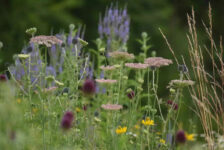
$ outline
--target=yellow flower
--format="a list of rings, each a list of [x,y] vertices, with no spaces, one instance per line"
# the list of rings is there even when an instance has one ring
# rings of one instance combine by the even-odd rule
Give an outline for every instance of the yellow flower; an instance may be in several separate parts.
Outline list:
[[[165,140],[164,139],[160,139],[160,143],[165,144]]]
[[[116,134],[121,134],[126,132],[127,131],[127,127],[125,126],[123,127],[119,126],[116,130]]]
[[[82,110],[78,107],[75,108],[77,109],[75,109],[77,113],[81,111]]]
[[[188,141],[195,141],[195,134],[187,134],[186,132],[186,137]]]
[[[142,124],[146,125],[150,125],[153,126],[154,124],[154,120],[150,120],[150,118],[148,117],[144,120],[142,120]]]
[[[141,127],[138,125],[133,126],[136,128],[134,129],[139,129]]]
[[[20,104],[22,100],[19,98],[16,100],[18,104]]]
[[[38,109],[36,108],[32,108],[32,112],[35,113],[37,113]]]

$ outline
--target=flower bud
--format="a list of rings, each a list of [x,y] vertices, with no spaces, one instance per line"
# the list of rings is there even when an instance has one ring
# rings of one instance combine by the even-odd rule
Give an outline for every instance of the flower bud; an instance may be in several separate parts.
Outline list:
[[[3,46],[3,44],[0,40],[0,50]]]
[[[141,84],[145,83],[144,82],[144,80],[142,79],[138,79],[138,82]]]
[[[35,27],[31,28],[30,28],[26,30],[26,33],[32,36],[34,36],[37,31],[37,28]]]
[[[148,36],[149,35],[145,32],[141,32],[143,33],[141,35],[143,39],[147,38]]]
[[[151,54],[152,57],[156,57],[156,51],[152,51]]]
[[[70,24],[69,27],[70,31],[73,31],[75,29],[75,25],[74,24]]]

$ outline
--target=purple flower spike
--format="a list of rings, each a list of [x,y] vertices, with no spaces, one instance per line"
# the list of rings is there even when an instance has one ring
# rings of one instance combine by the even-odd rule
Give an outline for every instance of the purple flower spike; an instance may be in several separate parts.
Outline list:
[[[72,123],[74,119],[74,117],[73,112],[67,111],[64,115],[61,122],[61,127],[66,130],[72,127]]]
[[[101,39],[106,38],[107,42],[107,49],[111,50],[109,51],[114,51],[114,49],[112,46],[113,42],[111,41],[114,41],[118,43],[120,48],[124,45],[125,45],[129,37],[129,33],[130,19],[128,15],[127,14],[127,10],[126,8],[119,10],[117,6],[114,7],[112,4],[106,11],[103,20],[101,16],[100,18],[98,28],[98,32],[100,36]]]

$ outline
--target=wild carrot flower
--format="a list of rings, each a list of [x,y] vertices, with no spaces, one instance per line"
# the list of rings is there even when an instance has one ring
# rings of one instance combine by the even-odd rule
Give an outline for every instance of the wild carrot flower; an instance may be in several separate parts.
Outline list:
[[[120,60],[127,60],[134,59],[134,55],[127,52],[115,51],[114,52],[110,52],[109,55],[110,57]]]
[[[111,71],[117,68],[114,67],[116,66],[100,66],[100,70],[101,69],[105,71]]]
[[[55,86],[51,86],[53,87],[45,88],[44,92],[47,93],[52,92],[58,89],[59,88]]]
[[[123,108],[123,106],[122,105],[114,104],[102,104],[101,107],[102,108],[106,110],[119,110]]]
[[[136,69],[146,69],[148,66],[148,64],[136,63],[125,63],[125,66],[129,68]]]
[[[142,124],[146,126],[154,126],[154,120],[152,120],[148,117],[144,120],[142,120]]]
[[[27,29],[25,32],[30,35],[33,36],[34,36],[37,31],[37,28],[36,27],[32,27],[32,28]]]
[[[118,128],[116,130],[116,134],[121,134],[126,133],[127,129],[127,127],[125,125],[124,127],[118,126]]]
[[[98,83],[105,84],[112,84],[117,82],[117,80],[107,79],[96,79],[94,80]]]
[[[57,44],[60,45],[64,42],[63,41],[59,39],[55,36],[51,36],[39,35],[41,36],[36,36],[31,38],[30,41],[30,43],[35,43],[39,45],[44,45],[48,47],[53,47],[51,46]]]
[[[95,94],[96,90],[96,86],[94,80],[88,79],[86,79],[83,85],[82,89],[83,93],[90,96],[94,94]]]
[[[18,54],[18,57],[21,59],[26,59],[30,57],[30,55],[28,54]]]
[[[150,57],[146,59],[145,59],[144,63],[147,64],[148,64],[148,66],[152,67],[156,67],[167,66],[173,63],[172,60],[167,59],[160,57]]]
[[[188,80],[171,80],[169,83],[168,88],[172,88],[170,87],[175,88],[182,88],[187,86],[191,86],[194,85],[194,81]]]
[[[74,119],[74,117],[73,112],[67,111],[64,115],[61,122],[61,127],[64,129],[68,129],[72,127],[72,123]]]

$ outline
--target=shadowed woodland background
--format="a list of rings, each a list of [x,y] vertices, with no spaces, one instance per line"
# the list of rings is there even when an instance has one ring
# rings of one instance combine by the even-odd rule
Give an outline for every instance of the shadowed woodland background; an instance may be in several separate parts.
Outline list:
[[[142,0],[138,1],[134,0],[121,0],[117,1],[109,0],[37,0],[39,1],[31,0],[0,0],[0,41],[4,42],[4,47],[0,54],[0,58],[2,62],[0,66],[0,71],[3,71],[12,61],[12,55],[20,52],[25,42],[28,42],[28,37],[25,33],[26,29],[34,26],[38,28],[38,34],[54,34],[62,30],[68,31],[68,26],[70,23],[86,25],[86,30],[85,39],[93,46],[94,46],[92,41],[98,37],[97,29],[99,14],[104,12],[107,6],[109,6],[111,2],[118,3],[121,8],[127,5],[128,11],[131,17],[131,23],[129,45],[129,51],[137,54],[140,46],[136,41],[136,38],[139,38],[142,31],[146,31],[151,38],[150,42],[153,46],[152,50],[156,50],[158,55],[166,57],[172,57],[158,29],[159,27],[164,31],[171,43],[177,55],[185,55],[187,47],[186,33],[187,29],[186,13],[190,13],[192,6],[195,8],[197,20],[197,24],[201,24],[201,20],[207,21],[208,0],[182,0],[181,2],[178,0]],[[224,33],[224,28],[223,15],[224,11],[222,7],[224,3],[224,1],[218,0],[210,1],[213,8],[214,34],[217,38]]]

